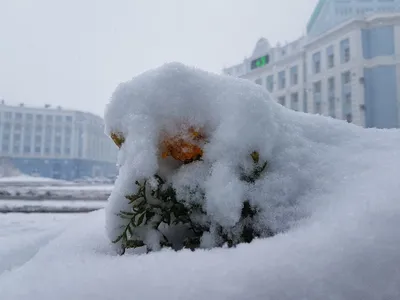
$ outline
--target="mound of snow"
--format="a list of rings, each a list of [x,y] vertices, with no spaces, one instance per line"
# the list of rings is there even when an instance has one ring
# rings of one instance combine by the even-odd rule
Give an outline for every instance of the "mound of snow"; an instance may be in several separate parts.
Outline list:
[[[237,193],[244,195],[268,209],[262,220],[281,233],[266,239],[261,239],[230,249],[162,251],[145,255],[117,256],[109,241],[103,234],[103,211],[92,213],[42,249],[28,262],[17,269],[0,275],[0,289],[3,299],[83,299],[219,299],[272,299],[288,300],[353,299],[400,299],[400,236],[397,231],[400,225],[400,130],[383,130],[365,129],[343,122],[319,116],[293,112],[276,104],[262,88],[241,80],[212,75],[176,64],[170,64],[146,73],[119,87],[106,113],[108,133],[119,130],[127,137],[119,154],[120,172],[107,209],[105,219],[109,238],[113,236],[117,224],[113,214],[124,206],[123,196],[134,191],[131,179],[151,176],[159,168],[158,131],[170,126],[171,117],[187,119],[198,125],[206,125],[212,141],[204,152],[213,166],[211,175],[205,182],[203,170],[194,168],[173,174],[176,186],[187,184],[204,184],[211,195],[207,200],[220,219],[229,223],[236,218]],[[236,179],[231,165],[238,162],[237,158],[255,148],[270,162],[270,171],[251,189],[230,184]],[[38,276],[38,270],[46,270]]]
[[[130,211],[131,206],[125,196],[138,193],[135,182],[150,178],[157,173],[172,185],[182,202],[198,204],[206,211],[210,230],[203,236],[204,246],[215,246],[219,237],[215,228],[219,226],[229,234],[234,236],[244,203],[248,201],[259,210],[254,226],[260,228],[261,236],[267,236],[270,231],[277,233],[287,231],[305,218],[313,214],[316,206],[325,205],[320,198],[348,180],[348,171],[355,167],[352,162],[359,151],[366,148],[360,134],[369,135],[373,140],[378,133],[372,130],[368,131],[341,121],[293,112],[274,102],[266,90],[248,81],[210,74],[178,64],[172,63],[147,72],[119,86],[115,92],[105,114],[106,132],[110,135],[117,133],[123,138],[118,159],[120,170],[107,208],[106,223],[109,239],[114,241],[129,223],[129,219],[118,216],[121,211]],[[175,167],[163,158],[160,142],[165,135],[173,136],[180,132],[182,124],[201,129],[208,142],[203,147],[202,161]],[[248,170],[251,164],[250,155],[254,151],[258,151],[261,161],[268,161],[268,172],[253,184],[241,180],[240,170]],[[153,224],[137,234],[141,240],[154,240]],[[383,140],[398,139],[398,132],[388,132]],[[386,145],[373,144],[376,150]],[[368,163],[361,158],[356,163]],[[239,236],[242,231],[236,231]]]

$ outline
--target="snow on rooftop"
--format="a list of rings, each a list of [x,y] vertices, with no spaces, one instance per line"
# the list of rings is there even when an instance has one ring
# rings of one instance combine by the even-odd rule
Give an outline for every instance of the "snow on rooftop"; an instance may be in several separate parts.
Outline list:
[[[400,223],[400,130],[365,129],[340,121],[320,116],[294,112],[276,104],[265,90],[247,81],[209,74],[177,64],[169,64],[160,68],[147,72],[119,86],[106,112],[107,133],[120,130],[127,138],[119,153],[120,173],[104,216],[104,211],[92,213],[75,222],[63,234],[47,242],[38,253],[20,266],[0,275],[0,290],[3,298],[16,300],[29,299],[53,300],[88,299],[231,299],[278,299],[282,300],[359,299],[400,299],[400,237],[398,230]],[[219,220],[229,224],[237,218],[237,194],[244,195],[265,209],[262,220],[279,233],[273,237],[262,239],[230,249],[162,251],[145,255],[126,254],[122,257],[116,254],[109,240],[117,223],[111,215],[125,205],[121,201],[125,193],[132,192],[132,179],[153,175],[159,166],[157,143],[158,134],[163,128],[174,130],[172,120],[188,121],[192,124],[205,126],[212,140],[205,150],[206,167],[193,166],[174,173],[174,186],[178,188],[186,184],[202,184],[209,194],[207,206]],[[236,175],[232,167],[248,149],[257,149],[270,163],[269,173],[251,188],[236,182]],[[108,228],[106,237],[103,231],[104,222]]]

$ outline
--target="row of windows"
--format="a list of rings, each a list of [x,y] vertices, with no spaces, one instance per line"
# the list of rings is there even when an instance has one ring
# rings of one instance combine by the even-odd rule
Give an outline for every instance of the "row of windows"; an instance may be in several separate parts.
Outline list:
[[[10,142],[12,136],[13,140],[13,143],[16,147],[22,143],[25,145],[30,145],[32,142],[36,145],[40,145],[43,140],[45,145],[50,147],[53,144],[57,147],[61,146],[62,142],[62,140],[60,136],[56,136],[53,143],[53,139],[51,137],[45,136],[44,140],[41,135],[36,135],[33,140],[33,137],[29,135],[27,136],[23,136],[20,134],[15,134],[11,135],[6,133],[2,135],[2,144],[6,145],[11,143]],[[72,141],[71,136],[65,136],[64,141],[64,145],[70,147]]]
[[[7,132],[11,131],[12,128],[14,132],[18,132],[23,130],[25,132],[32,132],[33,130],[37,132],[38,133],[42,133],[43,129],[45,129],[45,133],[50,133],[54,131],[56,134],[60,134],[63,132],[66,134],[71,134],[72,132],[72,127],[68,126],[66,127],[47,125],[44,127],[40,124],[36,124],[34,127],[26,125],[24,127],[23,125],[18,123],[14,124],[13,124],[9,122],[4,122],[2,128],[3,128],[3,132]]]
[[[348,38],[341,41],[340,42],[340,61],[342,64],[346,63],[350,61],[350,43]],[[327,69],[332,69],[335,65],[335,56],[334,45],[331,45],[326,48],[326,55]],[[321,51],[317,51],[319,52],[315,52],[312,56],[312,69],[314,74],[322,73],[321,72]]]
[[[343,94],[342,113],[343,114],[342,119],[344,119],[348,122],[352,122],[352,94],[350,90]],[[282,105],[292,109],[296,111],[300,111],[299,98],[299,94],[296,92],[290,94],[289,103],[286,103],[286,96],[281,96],[277,98],[278,103]],[[336,119],[336,102],[340,101],[339,99],[332,95],[328,96],[328,115]],[[313,113],[318,114],[323,114],[322,104],[322,100],[321,95],[314,94],[313,103]],[[308,112],[306,99],[304,98],[302,112]]]
[[[291,86],[295,86],[299,83],[298,66],[294,66],[290,68],[290,79],[289,83]],[[286,72],[287,71],[283,70],[277,74],[277,78],[278,88],[279,90],[283,89],[287,87],[286,78]],[[273,74],[266,76],[266,87],[269,92],[273,92],[275,88],[275,83]],[[262,79],[260,78],[255,81],[256,84],[262,85]]]
[[[342,85],[341,92],[343,101],[342,104],[342,111],[343,115],[342,118],[347,120],[348,122],[352,122],[352,98],[351,87],[348,85],[351,81],[351,75],[350,70],[342,73],[341,77],[341,81]],[[339,97],[337,97],[335,92],[336,82],[334,77],[327,78],[327,91],[328,113],[331,117],[336,118],[336,102],[339,101]],[[322,81],[318,81],[313,83],[313,93],[314,113],[318,114],[322,114],[322,87]]]
[[[344,16],[357,14],[359,15],[363,15],[368,13],[377,12],[394,12],[399,10],[400,9],[395,7],[381,6],[383,7],[379,7],[373,8],[369,7],[351,8],[352,7],[342,8],[338,8],[335,10],[335,14]]]
[[[341,56],[341,63],[346,63],[350,61],[350,48],[349,39],[345,39],[340,42]],[[321,72],[321,51],[314,53],[312,58],[313,64],[313,73],[317,74]],[[335,58],[333,44],[326,49],[327,57],[327,68],[329,69],[335,67]],[[282,69],[277,75],[277,85],[278,90],[284,89],[288,86],[286,78],[286,71]],[[290,69],[290,76],[289,85],[294,86],[299,83],[298,66],[292,66]],[[275,86],[274,75],[269,75],[266,79],[266,86],[269,92],[274,92]],[[262,85],[262,81],[259,77],[254,83]]]
[[[71,153],[71,148],[67,147],[63,149],[63,152],[61,151],[61,147],[55,147],[53,152],[50,151],[53,150],[49,147],[33,146],[35,147],[27,146],[23,146],[22,148],[18,145],[14,145],[11,149],[10,145],[4,144],[1,149],[2,154],[7,154],[12,153],[13,155],[26,154],[41,154],[43,149],[44,154],[47,155],[54,154],[59,155],[63,154],[64,155],[70,155]]]
[[[17,120],[19,121],[24,120],[28,122],[31,121],[36,120],[36,122],[43,122],[44,120],[47,122],[61,122],[65,121],[68,122],[72,122],[73,119],[72,116],[50,115],[35,114],[29,113],[23,113],[6,111],[2,113],[4,119],[9,120]],[[0,116],[1,118],[1,114],[0,112]]]
[[[298,92],[295,92],[290,94],[290,103],[286,103],[286,96],[282,96],[278,97],[278,103],[279,103],[284,106],[286,106],[296,111],[298,111],[300,110],[299,103],[299,96]]]

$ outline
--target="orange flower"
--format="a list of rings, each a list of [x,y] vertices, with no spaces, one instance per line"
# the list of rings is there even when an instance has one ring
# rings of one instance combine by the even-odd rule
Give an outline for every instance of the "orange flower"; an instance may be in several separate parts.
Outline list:
[[[170,156],[177,160],[184,162],[190,162],[194,160],[197,160],[203,156],[203,151],[199,143],[200,142],[205,140],[204,135],[198,130],[192,127],[187,130],[187,135],[179,134],[172,137],[168,137],[162,141],[163,152],[162,153],[162,159]]]
[[[125,141],[125,137],[121,134],[123,133],[117,132],[112,132],[111,134],[111,138],[117,146],[119,148],[121,148],[122,145]]]

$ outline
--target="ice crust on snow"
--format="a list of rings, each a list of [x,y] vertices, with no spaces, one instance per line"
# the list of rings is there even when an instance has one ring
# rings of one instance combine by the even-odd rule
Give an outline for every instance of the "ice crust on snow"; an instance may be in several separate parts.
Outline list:
[[[261,88],[241,80],[212,75],[175,64],[170,64],[142,75],[119,87],[106,113],[108,130],[122,130],[128,139],[118,154],[122,169],[105,215],[103,211],[92,213],[73,225],[63,234],[38,251],[36,255],[24,264],[19,260],[20,268],[0,274],[1,298],[14,300],[37,299],[46,300],[93,299],[100,300],[133,298],[150,300],[163,299],[296,300],[300,299],[315,300],[327,299],[354,300],[400,299],[400,235],[398,231],[400,224],[400,130],[363,129],[345,122],[319,116],[294,112],[278,105]],[[263,157],[271,159],[269,173],[253,187],[244,189],[250,200],[268,208],[259,224],[268,224],[283,232],[275,236],[240,245],[234,249],[184,250],[177,252],[166,250],[145,255],[116,255],[102,229],[105,220],[110,233],[115,225],[110,213],[121,208],[120,197],[126,192],[133,191],[130,179],[151,174],[158,168],[157,130],[169,124],[169,112],[179,118],[184,112],[195,122],[206,122],[213,139],[205,153],[213,163],[211,169],[190,164],[172,176],[176,186],[206,184],[211,191],[210,198],[231,193],[229,171],[240,156],[257,147]],[[235,208],[223,209],[231,201],[221,198],[221,202],[209,207],[228,223],[235,219]],[[203,237],[202,244],[208,248],[214,243],[211,235]],[[260,117],[261,124],[267,125],[258,127],[256,115]],[[155,236],[150,234],[149,239],[154,243]],[[244,120],[235,120],[240,114]],[[214,183],[221,186],[219,192]],[[170,103],[183,104],[175,107]],[[38,276],[38,270],[45,270]],[[184,98],[191,100],[192,106]]]

